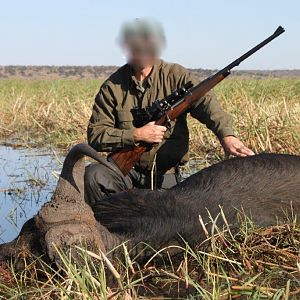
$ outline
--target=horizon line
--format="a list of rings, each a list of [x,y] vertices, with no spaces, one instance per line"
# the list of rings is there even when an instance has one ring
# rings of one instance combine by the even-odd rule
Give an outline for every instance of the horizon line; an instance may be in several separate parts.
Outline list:
[[[56,64],[51,65],[43,64],[39,65],[33,64],[9,64],[7,65],[0,65],[0,68],[5,67],[108,67],[119,68],[123,65],[74,65],[64,64],[66,65]],[[259,71],[300,71],[300,68],[293,69],[285,68],[280,68],[276,69],[239,69],[237,70],[233,69],[232,71]],[[213,68],[209,68],[193,67],[194,68],[189,67],[184,67],[188,70],[196,70],[213,71],[222,70],[220,69]]]

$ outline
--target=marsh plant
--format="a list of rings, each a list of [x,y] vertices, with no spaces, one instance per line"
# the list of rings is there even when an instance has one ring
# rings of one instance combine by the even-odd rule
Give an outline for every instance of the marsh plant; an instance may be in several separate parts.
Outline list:
[[[217,224],[217,218],[227,219],[222,212],[216,219],[211,219],[211,232],[207,231],[204,223],[203,228],[207,239],[193,249],[186,243],[182,246],[183,254],[171,258],[167,253],[170,247],[159,250],[142,264],[137,262],[137,258],[129,254],[125,243],[118,246],[123,250],[124,257],[121,261],[113,260],[108,253],[92,253],[83,246],[75,246],[81,258],[75,262],[72,255],[72,249],[67,253],[57,250],[61,259],[61,268],[43,262],[42,258],[28,258],[24,261],[25,269],[21,273],[17,273],[12,262],[7,268],[2,264],[1,269],[0,292],[5,299],[169,299],[299,299],[300,293],[300,228],[295,217],[291,216],[283,223],[265,228],[259,228],[244,214],[240,213],[238,228],[232,228],[226,222],[224,228],[219,228]]]
[[[45,80],[41,81],[27,80],[7,80],[0,80],[0,126],[2,139],[16,138],[21,144],[50,145],[64,148],[68,148],[75,143],[86,141],[86,129],[91,112],[94,98],[102,81],[96,80]],[[274,152],[300,154],[300,78],[282,79],[242,79],[230,78],[221,83],[215,90],[225,110],[232,114],[234,118],[234,128],[244,142],[257,152]],[[190,142],[192,156],[213,160],[222,156],[221,148],[214,135],[197,121],[190,118],[189,122],[191,143]]]

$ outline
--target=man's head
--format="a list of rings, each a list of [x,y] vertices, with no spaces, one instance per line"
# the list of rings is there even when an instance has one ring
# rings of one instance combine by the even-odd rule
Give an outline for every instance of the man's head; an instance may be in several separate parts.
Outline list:
[[[142,68],[153,64],[156,59],[160,56],[161,52],[166,45],[166,41],[163,28],[159,23],[152,20],[144,19],[135,19],[135,20],[126,22],[122,27],[119,38],[119,42],[121,46],[125,52],[128,62],[134,66],[140,68]]]

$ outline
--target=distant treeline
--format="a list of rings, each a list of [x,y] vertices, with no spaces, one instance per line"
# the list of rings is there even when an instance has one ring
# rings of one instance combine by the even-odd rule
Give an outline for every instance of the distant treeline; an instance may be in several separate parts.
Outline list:
[[[3,79],[5,78],[10,79],[16,78],[33,79],[61,79],[65,78],[74,79],[100,79],[106,78],[118,68],[117,66],[20,66],[9,65],[7,66],[0,66],[0,78]],[[241,76],[262,78],[267,77],[300,77],[300,70],[247,70],[243,71],[233,71],[233,76]],[[218,70],[198,69],[189,69],[199,78],[205,78],[217,71]]]

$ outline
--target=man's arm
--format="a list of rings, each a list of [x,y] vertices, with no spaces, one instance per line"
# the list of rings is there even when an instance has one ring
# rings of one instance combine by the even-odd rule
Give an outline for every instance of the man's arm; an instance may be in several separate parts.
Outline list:
[[[88,125],[87,134],[87,138],[88,142],[95,150],[100,151],[105,151],[109,152],[114,151],[121,148],[134,145],[134,140],[133,133],[134,129],[120,129],[115,127],[117,122],[115,113],[116,101],[110,88],[108,84],[104,83],[101,87],[100,90],[96,96],[95,101],[93,108],[91,117]]]
[[[95,99],[91,118],[90,119],[87,131],[87,136],[88,142],[95,150],[100,151],[112,152],[119,149],[135,145],[135,143],[142,141],[149,143],[158,143],[162,142],[166,127],[157,125],[151,122],[140,128],[122,129],[117,128],[116,112],[115,109],[116,105],[113,93],[108,86],[104,84],[101,88]]]
[[[235,135],[232,125],[232,117],[227,113],[223,110],[218,100],[212,90],[196,102],[190,110],[191,115],[202,123],[204,123],[209,129],[213,131],[218,138],[225,152],[226,156],[231,154],[237,156],[243,156],[254,155],[253,151],[245,146]],[[180,79],[178,83],[179,87],[186,83],[186,82],[191,81],[195,84],[197,84],[197,82],[193,76],[187,70],[182,67],[180,68],[177,64],[177,67],[181,73]]]
[[[191,115],[203,123],[217,135],[223,148],[226,156],[230,155],[240,156],[244,157],[245,156],[254,155],[254,152],[248,148],[236,137],[232,128],[232,117],[228,114],[222,109],[220,104],[213,92],[210,92],[193,107],[191,111]]]
[[[210,90],[205,96],[200,99],[194,104],[190,110],[191,116],[197,119],[215,133],[216,136],[221,140],[226,136],[230,135],[235,136],[232,128],[232,119],[230,115],[223,110],[221,106],[214,93]],[[199,82],[189,71],[180,65],[174,64],[172,69],[173,79],[175,83],[176,88],[180,88],[185,84],[190,81],[196,86]]]
[[[222,108],[214,93],[212,91],[208,93],[195,104],[190,111],[191,116],[195,118],[205,125],[214,132],[214,134],[218,137],[220,141],[226,136],[234,136],[235,134],[232,127],[232,117],[222,109]]]

